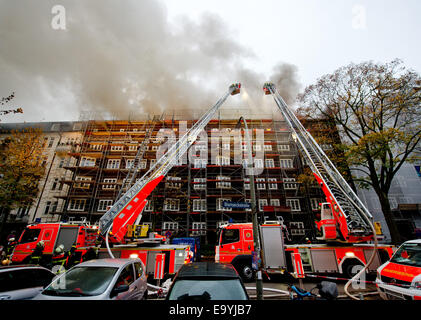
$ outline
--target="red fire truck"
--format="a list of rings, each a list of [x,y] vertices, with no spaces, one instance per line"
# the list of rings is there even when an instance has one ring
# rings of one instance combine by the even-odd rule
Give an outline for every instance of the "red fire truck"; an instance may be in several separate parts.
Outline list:
[[[76,244],[77,254],[80,257],[86,253],[88,249],[95,246],[98,235],[98,228],[93,227],[82,223],[40,223],[38,224],[28,225],[23,232],[18,240],[11,257],[11,261],[15,264],[20,263],[27,263],[38,242],[43,241],[44,245],[43,255],[48,258],[52,258],[54,251],[58,246],[63,245],[65,251],[69,251],[73,244]]]
[[[267,273],[281,273],[285,271],[293,273],[295,270],[293,253],[299,253],[304,272],[313,274],[330,273],[343,274],[347,278],[359,271],[354,266],[362,266],[367,263],[373,251],[373,244],[344,244],[340,245],[330,244],[294,244],[286,245],[284,241],[283,225],[275,223],[267,223],[259,226],[262,239],[263,264]],[[215,261],[222,263],[231,263],[245,280],[252,280],[253,276],[252,259],[254,248],[253,228],[251,223],[231,223],[220,227],[217,239]],[[378,267],[393,255],[393,245],[379,245],[373,262],[367,270],[374,273]]]

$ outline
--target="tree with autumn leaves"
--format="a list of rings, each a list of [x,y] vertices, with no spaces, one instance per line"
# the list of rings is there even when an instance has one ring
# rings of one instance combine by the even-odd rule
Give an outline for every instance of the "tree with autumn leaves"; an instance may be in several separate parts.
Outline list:
[[[0,207],[3,214],[0,223],[0,234],[11,210],[24,206],[32,204],[38,194],[38,184],[44,172],[44,168],[42,164],[43,137],[40,129],[34,129],[30,128],[23,131],[14,131],[3,139],[0,144]]]
[[[407,68],[397,59],[389,63],[382,64],[369,61],[356,64],[352,63],[320,78],[314,85],[308,86],[298,98],[301,106],[297,111],[300,115],[313,119],[322,119],[335,123],[341,136],[341,143],[336,146],[344,155],[344,159],[354,172],[359,172],[353,180],[362,187],[369,187],[373,188],[379,199],[384,216],[389,228],[393,243],[401,243],[400,236],[394,220],[388,197],[392,181],[398,171],[405,162],[410,162],[419,159],[421,132],[421,80],[419,74]]]

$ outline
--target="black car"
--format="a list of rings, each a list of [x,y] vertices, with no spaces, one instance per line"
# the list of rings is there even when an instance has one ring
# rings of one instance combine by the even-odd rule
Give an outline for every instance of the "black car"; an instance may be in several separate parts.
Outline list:
[[[211,262],[197,262],[189,264],[183,265],[174,278],[166,298],[168,300],[248,300],[249,298],[241,278],[235,269],[231,264],[222,264]]]

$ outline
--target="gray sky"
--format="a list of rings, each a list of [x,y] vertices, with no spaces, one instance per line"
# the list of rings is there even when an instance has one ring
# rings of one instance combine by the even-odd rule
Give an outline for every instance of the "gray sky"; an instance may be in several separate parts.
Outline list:
[[[280,62],[290,69],[291,82],[296,81],[302,85],[286,89],[293,95],[299,87],[303,89],[320,77],[348,63],[368,60],[387,62],[395,58],[401,58],[406,66],[421,73],[419,34],[421,30],[421,2],[416,0],[396,1],[365,0],[353,1],[304,0],[290,1],[214,0],[210,1],[186,0],[122,0],[118,1],[46,0],[0,0],[0,96],[6,96],[15,91],[14,105],[24,108],[24,114],[3,116],[2,122],[78,120],[79,111],[88,110],[112,114],[156,112],[169,108],[207,108],[222,95],[231,82],[241,81],[246,84],[251,97],[258,101],[262,83],[275,75],[288,76],[280,71]],[[66,30],[53,30],[51,23],[54,16],[51,9],[59,3],[65,8]],[[245,102],[238,98],[232,98],[231,104],[241,106]]]

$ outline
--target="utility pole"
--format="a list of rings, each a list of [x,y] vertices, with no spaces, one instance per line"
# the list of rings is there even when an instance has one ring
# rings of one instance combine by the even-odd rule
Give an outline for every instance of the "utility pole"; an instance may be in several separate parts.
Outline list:
[[[237,124],[238,128],[243,120],[245,129],[245,134],[244,132],[247,148],[247,164],[248,172],[250,183],[250,191],[252,216],[252,220],[254,243],[254,249],[256,253],[257,257],[257,263],[256,288],[257,300],[263,300],[263,293],[262,268],[261,259],[262,255],[260,243],[260,232],[258,224],[256,205],[255,186],[253,167],[252,148],[249,132],[246,120],[241,116]]]

